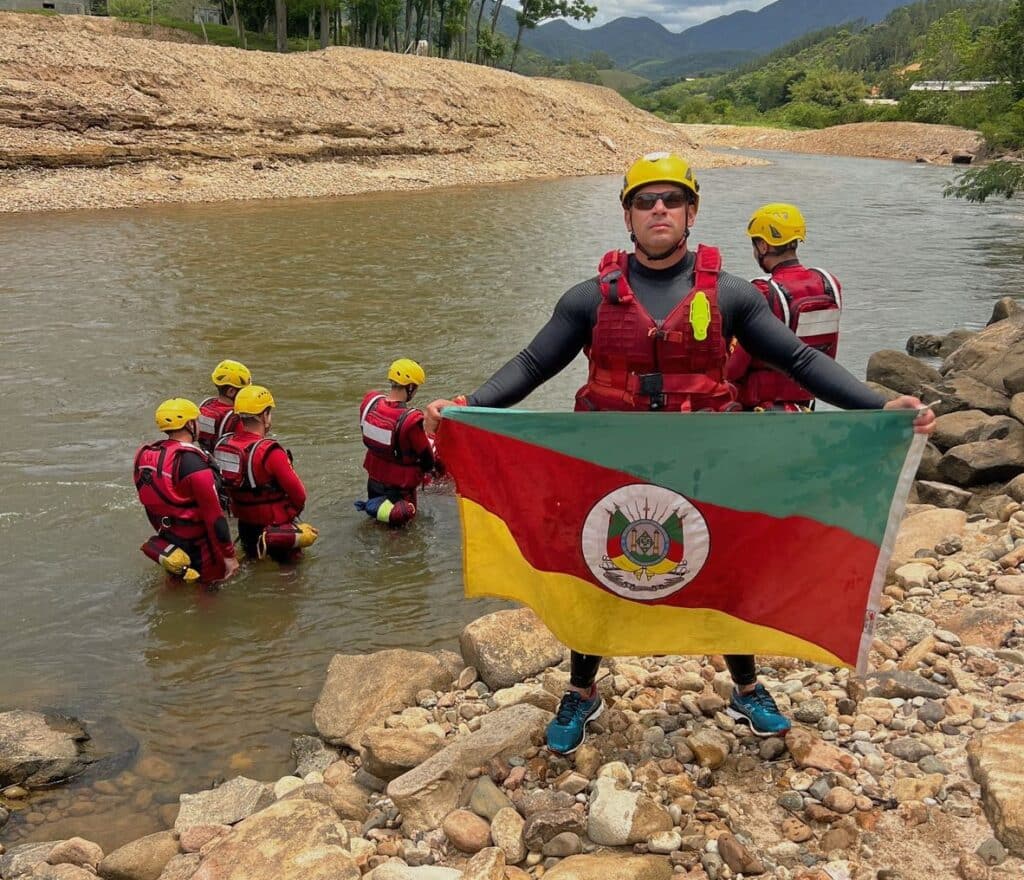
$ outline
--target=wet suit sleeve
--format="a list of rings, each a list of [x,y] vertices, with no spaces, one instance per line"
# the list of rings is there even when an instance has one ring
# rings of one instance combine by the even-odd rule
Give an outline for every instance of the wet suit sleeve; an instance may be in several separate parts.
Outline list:
[[[569,289],[559,300],[551,317],[529,344],[469,396],[467,401],[470,405],[503,408],[513,406],[566,367],[589,342],[600,296],[596,278]]]
[[[295,509],[295,516],[300,515],[306,503],[307,495],[304,485],[294,469],[285,450],[279,446],[275,446],[266,457],[264,465],[268,473],[287,495],[290,505]]]
[[[790,329],[773,315],[767,303],[754,286],[736,277],[722,274],[720,286],[720,303],[723,315],[723,329],[727,336],[735,336],[746,351],[784,372],[821,399],[842,409],[881,409],[886,401],[824,353],[805,345]]]
[[[214,556],[220,559],[235,557],[235,549],[232,541],[229,527],[220,504],[214,471],[198,454],[187,452],[181,456],[179,468],[179,478],[192,494],[197,503]]]

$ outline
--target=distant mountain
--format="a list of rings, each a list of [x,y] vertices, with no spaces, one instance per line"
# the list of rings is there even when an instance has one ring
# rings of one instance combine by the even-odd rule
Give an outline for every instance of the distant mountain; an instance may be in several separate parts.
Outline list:
[[[756,12],[742,11],[715,18],[680,33],[673,33],[648,17],[622,17],[594,29],[578,29],[562,19],[523,32],[523,45],[552,58],[561,60],[584,59],[596,52],[606,52],[620,68],[630,68],[645,63],[663,71],[663,62],[680,61],[686,56],[702,54],[711,59],[729,57],[717,55],[722,52],[733,53],[736,64],[748,60],[752,55],[768,52],[806,33],[849,21],[864,20],[869,24],[880,21],[893,9],[906,5],[911,0],[778,0]],[[499,30],[514,38],[517,27],[514,11],[503,7],[499,19]],[[670,67],[685,69],[689,65],[676,63]]]

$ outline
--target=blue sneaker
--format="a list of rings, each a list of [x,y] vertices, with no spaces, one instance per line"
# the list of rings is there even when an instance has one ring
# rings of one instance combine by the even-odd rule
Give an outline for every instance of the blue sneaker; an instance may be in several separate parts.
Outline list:
[[[564,694],[555,717],[548,725],[546,733],[547,746],[553,753],[568,754],[574,751],[583,743],[585,736],[585,729],[588,722],[598,717],[603,712],[603,702],[596,690],[594,697],[589,699],[574,690],[569,690]]]
[[[752,692],[743,695],[734,689],[727,712],[732,718],[747,723],[755,735],[765,737],[783,735],[792,727],[789,720],[781,714],[774,700],[762,684],[758,683]]]

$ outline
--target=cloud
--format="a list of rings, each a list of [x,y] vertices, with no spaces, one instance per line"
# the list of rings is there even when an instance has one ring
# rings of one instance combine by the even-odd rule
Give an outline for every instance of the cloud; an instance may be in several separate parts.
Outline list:
[[[592,0],[599,10],[593,21],[589,25],[571,22],[574,26],[594,27],[605,24],[619,17],[648,17],[660,23],[670,30],[678,32],[713,18],[742,10],[758,10],[769,4],[773,0],[727,0],[717,3],[708,3],[701,0]]]

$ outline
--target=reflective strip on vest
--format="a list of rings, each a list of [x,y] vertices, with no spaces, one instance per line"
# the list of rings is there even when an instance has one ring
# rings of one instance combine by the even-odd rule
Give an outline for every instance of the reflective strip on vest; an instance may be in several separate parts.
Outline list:
[[[832,289],[827,291],[831,294],[839,309],[843,309],[842,296],[840,291],[840,287],[836,279],[826,270],[816,267],[809,267],[814,271],[820,274],[826,282],[826,285]]]
[[[393,445],[393,432],[389,430],[368,423],[364,420],[361,425],[363,436],[378,443],[389,446]]]
[[[841,312],[837,309],[826,310],[801,313],[798,317],[797,326],[795,330],[796,335],[802,339],[829,334],[838,333],[839,329]]]
[[[367,417],[377,403],[385,398],[385,395],[379,394],[370,400],[367,404],[362,413],[361,422],[361,431],[364,437],[375,442],[394,448],[393,435],[393,431],[371,424],[367,421]]]
[[[200,414],[197,421],[200,433],[216,436],[217,430],[217,420],[214,418],[207,415]]]
[[[782,321],[787,327],[791,327],[791,315],[789,305],[788,297],[783,288],[775,280],[769,280],[769,283],[776,293],[782,309],[783,313]]]
[[[247,470],[248,486],[256,490],[257,486],[254,476],[254,462],[258,448],[265,443],[274,443],[275,441],[268,438],[262,438],[249,447],[247,459]]]
[[[221,448],[217,448],[214,453],[214,458],[221,470],[232,473],[238,473],[240,468],[241,458],[239,454]]]

